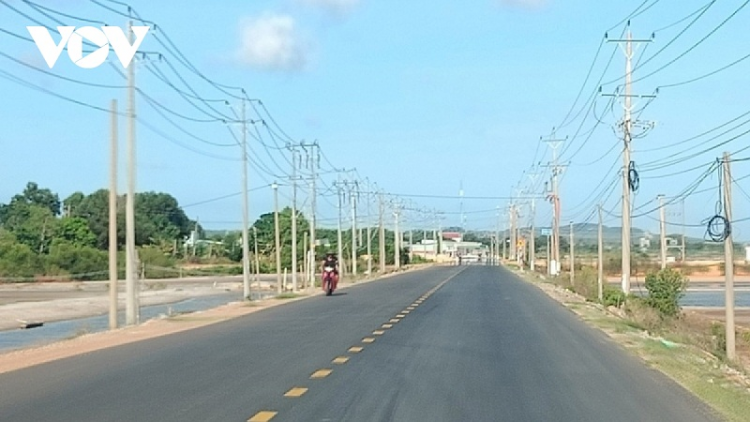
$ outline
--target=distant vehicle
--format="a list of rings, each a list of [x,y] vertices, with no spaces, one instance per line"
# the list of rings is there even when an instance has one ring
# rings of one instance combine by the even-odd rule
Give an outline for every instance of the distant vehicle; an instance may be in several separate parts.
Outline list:
[[[479,256],[474,254],[466,254],[461,256],[461,259],[462,263],[474,263],[479,262]]]

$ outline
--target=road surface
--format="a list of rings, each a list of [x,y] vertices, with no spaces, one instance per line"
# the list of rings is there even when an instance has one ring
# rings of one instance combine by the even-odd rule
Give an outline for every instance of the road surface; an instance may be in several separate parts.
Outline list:
[[[63,360],[0,375],[0,420],[5,421],[353,421],[684,421],[715,421],[702,403],[662,375],[644,366],[600,333],[579,322],[574,315],[538,290],[499,267],[470,266],[432,268],[342,290],[334,297],[316,297],[272,308],[224,323]]]

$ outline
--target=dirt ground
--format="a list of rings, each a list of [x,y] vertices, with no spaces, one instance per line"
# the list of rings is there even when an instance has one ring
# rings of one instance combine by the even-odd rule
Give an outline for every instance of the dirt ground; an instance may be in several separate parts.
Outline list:
[[[21,321],[34,322],[51,322],[106,314],[109,309],[108,287],[102,283],[34,283],[19,285],[0,285],[0,331],[18,328]],[[142,306],[165,304],[177,302],[190,298],[216,294],[229,291],[240,291],[242,284],[234,282],[206,282],[198,284],[192,281],[183,284],[168,284],[152,285],[140,293],[140,302]],[[125,295],[122,288],[118,295],[118,309],[125,309]]]
[[[302,292],[297,296],[284,299],[272,298],[250,302],[236,302],[208,310],[174,317],[150,320],[138,326],[132,326],[104,332],[86,334],[67,340],[43,346],[0,353],[0,373],[16,370],[55,360],[188,330],[242,316],[264,309],[289,303],[309,297],[324,294],[319,288],[311,292]],[[12,310],[8,312],[4,308],[23,305],[28,306],[39,316],[42,309],[50,308],[48,316],[52,320],[68,319],[75,312],[85,312],[89,315],[98,310],[97,306],[102,304],[96,301],[104,301],[106,310],[107,298],[100,295],[98,298],[84,298],[78,297],[63,299],[48,301],[19,303],[0,306],[0,316],[1,320],[13,319],[20,314]],[[141,304],[147,304],[148,296],[153,296],[153,301],[181,300],[188,294],[190,298],[200,293],[211,294],[217,293],[212,284],[193,291],[182,291],[172,288],[151,292],[145,292]],[[379,280],[388,279],[395,274],[427,268],[429,265],[416,265],[410,268],[375,278],[355,280],[355,284],[344,279],[338,289],[345,289],[351,286]],[[52,287],[38,285],[37,289],[41,292]],[[231,288],[232,286],[222,286],[217,284],[216,288]],[[241,285],[233,287],[241,289]]]

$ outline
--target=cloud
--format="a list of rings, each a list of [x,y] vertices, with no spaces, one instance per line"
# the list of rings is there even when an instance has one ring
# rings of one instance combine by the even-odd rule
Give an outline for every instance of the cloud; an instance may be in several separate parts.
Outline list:
[[[548,4],[548,0],[499,0],[499,4],[502,6],[515,8],[530,9],[536,10],[542,8]]]
[[[297,0],[298,2],[310,7],[312,7],[320,9],[331,14],[340,16],[348,13],[354,9],[360,2],[360,0]]]
[[[304,69],[308,62],[309,46],[304,42],[294,19],[290,16],[271,13],[265,13],[259,17],[243,19],[241,23],[241,45],[235,53],[235,59],[240,63],[247,66],[268,70],[274,70],[295,71]]]

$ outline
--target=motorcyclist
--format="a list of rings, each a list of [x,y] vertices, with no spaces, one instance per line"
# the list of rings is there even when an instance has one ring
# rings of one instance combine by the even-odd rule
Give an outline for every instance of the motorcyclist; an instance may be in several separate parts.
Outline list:
[[[339,273],[338,260],[335,254],[328,252],[323,260],[321,268],[322,272],[324,272],[326,267],[330,267],[333,268],[334,275],[338,280]]]

